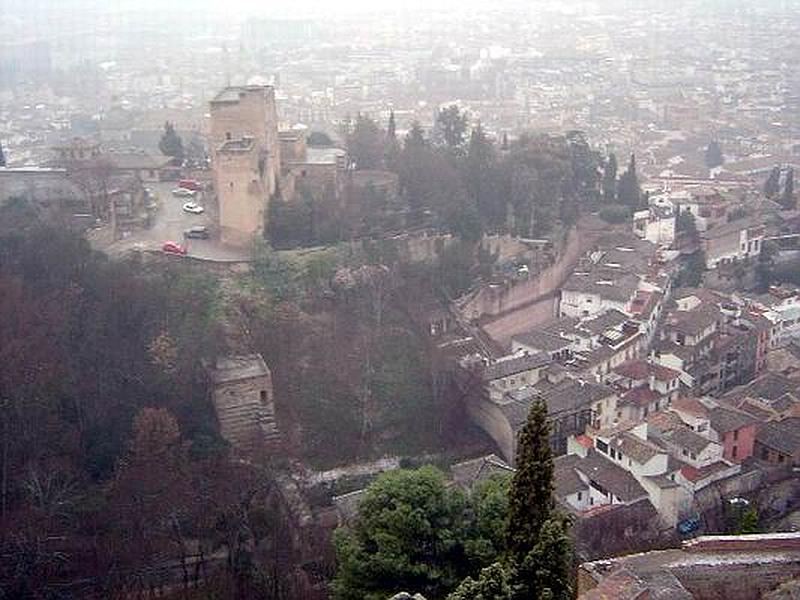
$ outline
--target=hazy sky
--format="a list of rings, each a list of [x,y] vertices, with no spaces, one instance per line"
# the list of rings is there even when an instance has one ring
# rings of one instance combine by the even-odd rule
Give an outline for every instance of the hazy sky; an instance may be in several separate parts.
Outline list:
[[[108,10],[122,9],[159,10],[167,9],[196,11],[201,10],[224,11],[232,17],[247,14],[257,14],[279,16],[290,14],[310,16],[326,13],[349,14],[403,9],[419,11],[423,14],[431,10],[449,10],[458,11],[516,6],[547,5],[551,8],[559,6],[572,9],[585,5],[593,5],[597,3],[590,0],[484,0],[227,0],[223,1],[217,0],[0,0],[0,14],[4,5],[9,12],[36,13],[43,14],[54,9],[61,10],[85,10],[101,6]]]

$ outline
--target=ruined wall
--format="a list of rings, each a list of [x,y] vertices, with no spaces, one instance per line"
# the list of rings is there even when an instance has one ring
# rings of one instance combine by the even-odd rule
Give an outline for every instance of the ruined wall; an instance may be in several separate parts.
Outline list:
[[[526,280],[508,282],[501,285],[486,285],[471,296],[459,302],[460,308],[465,317],[473,320],[503,316],[530,305],[555,293],[571,273],[579,258],[595,245],[599,237],[608,231],[598,229],[588,221],[580,223],[570,231],[554,263]]]
[[[692,564],[683,568],[678,567],[671,570],[696,600],[751,600],[759,598],[765,593],[773,589],[789,578],[800,576],[800,562],[782,561],[771,561],[746,563],[737,561],[735,567],[721,568],[720,564],[711,561],[707,564]]]
[[[577,555],[583,561],[595,560],[604,557],[613,556],[667,547],[677,542],[673,530],[662,530],[658,513],[649,501],[645,499],[630,505],[611,505],[600,507],[587,515],[575,520],[572,531]]]

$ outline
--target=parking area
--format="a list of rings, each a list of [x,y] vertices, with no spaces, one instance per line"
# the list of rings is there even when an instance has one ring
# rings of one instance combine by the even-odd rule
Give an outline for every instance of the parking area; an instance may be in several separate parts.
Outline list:
[[[247,249],[232,248],[219,243],[216,225],[217,219],[217,209],[213,194],[200,192],[193,198],[174,196],[172,192],[177,186],[177,182],[158,182],[145,185],[156,194],[158,206],[152,226],[125,233],[122,239],[113,240],[111,228],[107,225],[90,233],[89,238],[93,246],[110,254],[122,254],[133,250],[146,251],[159,251],[166,240],[186,245],[188,255],[202,259],[224,261],[248,260],[249,256]],[[184,232],[194,226],[206,226],[212,236],[208,239],[184,239]],[[203,214],[194,214],[183,210],[183,205],[191,200],[204,208]]]

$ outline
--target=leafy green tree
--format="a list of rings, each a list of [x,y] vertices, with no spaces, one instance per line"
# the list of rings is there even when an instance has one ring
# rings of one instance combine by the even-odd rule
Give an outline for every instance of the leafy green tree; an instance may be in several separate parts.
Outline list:
[[[547,419],[547,407],[545,401],[540,399],[535,402],[530,410],[527,421],[518,438],[515,464],[516,471],[512,480],[509,493],[509,522],[507,534],[507,548],[511,556],[520,563],[536,545],[542,526],[552,515],[554,510],[553,489],[553,460],[549,440],[550,431]]]
[[[682,287],[698,287],[702,283],[703,275],[706,270],[706,256],[703,250],[699,249],[689,257],[679,273],[678,278],[678,285]]]
[[[754,534],[762,532],[759,525],[759,516],[757,508],[754,506],[750,506],[747,510],[742,513],[740,522],[737,530],[737,534]]]
[[[679,212],[676,218],[676,232],[683,233],[694,239],[697,237],[697,230],[695,217],[688,209],[683,211]]]
[[[476,486],[469,497],[472,513],[472,517],[465,545],[466,552],[471,562],[480,567],[487,566],[504,552],[508,513],[508,493],[511,476],[497,475]]]
[[[179,163],[183,161],[185,154],[182,140],[175,130],[174,125],[170,122],[166,122],[164,126],[164,132],[159,142],[159,149],[164,155],[172,157],[175,161]]]
[[[585,135],[582,131],[571,131],[565,137],[569,148],[572,167],[572,186],[578,198],[584,203],[594,201],[597,195],[599,175],[597,154],[591,149]]]
[[[640,207],[642,199],[642,195],[637,173],[635,155],[632,153],[627,170],[622,175],[619,180],[618,189],[618,197],[620,204],[626,205],[635,210]]]
[[[605,221],[612,224],[616,224],[623,223],[631,218],[631,210],[626,206],[615,204],[613,205],[605,206],[599,211],[598,216]]]
[[[779,166],[775,166],[770,173],[764,185],[764,192],[767,198],[775,198],[780,192],[780,187],[781,169]]]
[[[467,577],[454,592],[448,596],[448,600],[505,600],[512,597],[512,578],[507,567],[498,562],[482,569],[477,580]]]
[[[451,149],[458,149],[463,145],[467,127],[467,119],[466,114],[461,111],[457,105],[452,105],[444,109],[438,111],[436,119],[437,130],[440,134],[447,147]]]
[[[705,154],[705,163],[708,168],[712,169],[720,166],[724,163],[724,159],[720,145],[717,140],[712,140],[708,145]]]
[[[429,597],[440,597],[455,587],[462,576],[464,567],[462,518],[466,500],[457,489],[446,487],[442,473],[432,467],[424,467],[415,471],[399,470],[385,473],[368,487],[359,505],[359,514],[351,529],[337,531],[335,542],[338,570],[332,585],[333,597],[339,600],[384,600],[401,589],[415,590]]]
[[[569,217],[575,218],[574,212],[563,210],[567,206],[574,203],[575,199],[571,184],[572,180],[572,170],[568,148],[564,138],[541,135],[536,136],[522,136],[502,162],[500,179],[502,184],[497,197],[507,199],[513,207],[512,219],[515,225],[515,233],[526,236],[536,236],[547,235],[559,220],[569,223]]]
[[[494,146],[487,136],[480,122],[471,132],[463,168],[464,172],[463,177],[466,190],[475,203],[483,225],[491,227],[501,225],[504,217],[503,207],[498,197],[498,178],[497,159]]]
[[[330,136],[326,133],[322,131],[312,131],[307,138],[307,145],[314,147],[331,147],[334,145],[333,141]]]
[[[780,203],[783,209],[788,210],[795,210],[797,203],[794,193],[794,173],[793,168],[789,168],[786,173],[784,187]]]
[[[410,129],[405,138],[405,148],[414,147],[422,147],[426,145],[426,141],[424,131],[418,121],[413,121]]]
[[[377,169],[381,167],[384,157],[385,134],[380,129],[375,121],[364,115],[359,114],[351,131],[347,138],[347,147],[357,169]]]
[[[603,170],[602,191],[603,201],[609,204],[616,204],[617,194],[617,174],[618,170],[617,159],[614,153],[610,153]]]
[[[755,268],[756,284],[758,291],[762,293],[766,293],[774,278],[775,258],[780,250],[774,241],[764,241],[762,245],[757,264]]]

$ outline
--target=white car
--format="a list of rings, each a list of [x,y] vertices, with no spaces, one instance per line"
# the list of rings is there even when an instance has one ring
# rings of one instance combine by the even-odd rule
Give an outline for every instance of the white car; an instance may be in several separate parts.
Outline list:
[[[204,208],[194,202],[188,202],[183,205],[183,211],[195,214],[200,214],[204,212]]]
[[[185,188],[177,188],[172,190],[173,196],[180,197],[192,197],[192,198],[196,196],[196,192]]]

